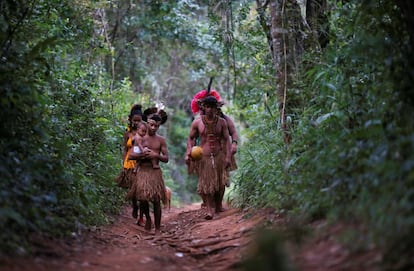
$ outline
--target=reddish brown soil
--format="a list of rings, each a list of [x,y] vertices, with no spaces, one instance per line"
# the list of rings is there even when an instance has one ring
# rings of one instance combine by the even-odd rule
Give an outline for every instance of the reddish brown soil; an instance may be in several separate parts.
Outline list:
[[[148,232],[142,227],[135,224],[135,220],[131,216],[131,209],[127,206],[111,225],[103,227],[94,228],[83,234],[81,238],[62,241],[39,239],[35,256],[28,257],[0,258],[0,270],[6,271],[13,270],[20,271],[83,270],[87,271],[114,270],[130,271],[135,270],[155,271],[162,270],[241,270],[240,261],[245,258],[252,249],[254,243],[255,229],[263,225],[279,227],[284,221],[275,212],[267,210],[255,212],[230,208],[207,222],[204,218],[204,210],[197,204],[176,208],[172,207],[170,211],[163,210],[162,226],[161,233],[155,234],[154,230]],[[315,237],[310,238],[299,246],[295,245],[287,247],[291,255],[289,259],[297,270],[378,270],[379,254],[371,251],[361,252],[356,255],[351,253],[337,242],[331,235],[337,228]]]

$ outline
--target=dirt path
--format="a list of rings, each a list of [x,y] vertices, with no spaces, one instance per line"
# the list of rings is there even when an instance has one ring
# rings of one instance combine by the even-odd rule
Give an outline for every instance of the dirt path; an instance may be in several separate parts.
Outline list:
[[[167,270],[206,270],[240,270],[239,262],[252,246],[255,229],[259,226],[264,224],[276,226],[284,221],[273,212],[262,211],[256,214],[231,208],[208,221],[204,219],[204,212],[200,207],[200,203],[177,208],[173,208],[169,211],[163,210],[162,226],[161,233],[156,235],[154,231],[148,232],[136,224],[131,215],[131,208],[125,207],[122,212],[111,225],[98,228],[92,228],[89,232],[82,234],[82,239],[74,239],[67,241],[38,240],[38,244],[35,257],[25,257],[9,259],[0,259],[0,270],[5,271],[13,270],[26,271],[56,271],[75,270],[88,271],[121,270],[125,271],[140,270],[150,271]],[[378,254],[370,251],[353,255],[331,237],[333,232],[325,231],[325,233],[304,243],[300,249],[295,248],[291,251],[293,255],[289,257],[290,261],[295,264],[296,270],[349,270],[379,270],[375,267],[378,262]],[[262,258],[270,263],[276,259],[271,252],[268,259]],[[258,270],[257,266],[250,270]],[[315,228],[322,226],[316,224]],[[332,231],[338,230],[332,227]]]
[[[10,259],[3,259],[0,263],[0,270],[38,271],[43,270],[121,270],[125,271],[132,270],[230,270],[235,263],[240,259],[242,251],[250,242],[253,229],[264,217],[255,217],[243,218],[248,213],[233,209],[229,209],[209,221],[205,220],[199,203],[179,208],[173,208],[169,211],[163,210],[161,234],[155,235],[154,230],[148,232],[136,224],[131,215],[131,209],[127,206],[112,225],[93,229],[83,236],[82,240],[55,243],[56,241],[39,240],[36,257],[32,258]]]

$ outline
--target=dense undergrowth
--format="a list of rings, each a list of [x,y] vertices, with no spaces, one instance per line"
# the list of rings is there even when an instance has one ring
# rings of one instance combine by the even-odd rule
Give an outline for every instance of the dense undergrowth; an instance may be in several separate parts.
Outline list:
[[[122,151],[121,146],[129,112],[132,104],[139,103],[145,108],[153,105],[158,101],[153,96],[163,96],[154,78],[159,66],[168,67],[164,64],[170,61],[170,52],[177,46],[180,53],[186,54],[183,46],[174,41],[170,29],[182,26],[183,20],[173,9],[179,4],[153,2],[143,3],[140,7],[129,1],[23,1],[7,0],[0,3],[0,120],[1,124],[0,143],[0,229],[0,254],[30,253],[32,236],[43,235],[54,237],[77,236],[90,226],[109,223],[111,215],[118,213],[121,207],[128,203],[124,200],[125,190],[117,187],[114,180],[121,170]],[[170,146],[170,162],[164,169],[165,183],[175,191],[173,203],[194,201],[194,195],[187,191],[194,188],[195,179],[186,182],[184,163],[185,140],[191,119],[169,97],[169,101],[175,104],[166,110],[170,116],[166,126],[160,129],[160,133],[168,139]],[[122,28],[117,28],[118,22],[116,18],[124,8]],[[170,91],[181,100],[181,96],[191,99],[188,95]],[[138,19],[136,11],[146,7]],[[184,35],[186,39],[195,33],[191,32]],[[155,21],[157,26],[148,22],[148,18]],[[172,80],[172,75],[166,73],[167,80]],[[168,42],[168,47],[163,49],[163,44]],[[165,16],[170,11],[174,16]],[[164,24],[158,24],[161,17]],[[165,27],[163,37],[161,27]]]
[[[354,2],[332,12],[330,20],[331,25],[330,42],[323,54],[308,54],[304,59],[304,69],[301,78],[287,95],[300,98],[292,102],[289,123],[292,140],[290,144],[286,144],[274,116],[279,111],[275,106],[252,108],[250,123],[256,123],[245,132],[246,142],[240,154],[242,164],[237,174],[237,184],[242,203],[263,206],[272,206],[288,215],[305,217],[309,220],[328,218],[333,220],[362,223],[369,229],[363,236],[356,234],[347,241],[365,247],[373,244],[383,252],[384,269],[408,270],[414,266],[410,252],[413,248],[414,217],[412,212],[414,184],[414,130],[412,90],[414,65],[410,56],[411,48],[398,8],[390,3],[378,5],[370,1],[359,3]]]
[[[100,72],[99,67],[87,65],[88,57],[83,54],[88,36],[92,30],[90,21],[82,19],[81,14],[90,12],[84,7],[71,5],[65,1],[55,1],[19,4],[11,0],[1,4],[1,36],[2,44],[0,72],[1,133],[0,138],[1,153],[0,158],[0,226],[2,230],[0,234],[1,251],[5,253],[26,253],[30,246],[30,239],[33,234],[43,234],[51,236],[65,236],[82,232],[84,225],[107,223],[107,213],[116,213],[123,200],[120,192],[113,184],[113,178],[120,167],[118,146],[122,135],[123,124],[114,122],[120,115],[110,108],[110,95],[98,92],[99,84],[110,84]],[[79,51],[78,55],[73,54],[74,50]]]

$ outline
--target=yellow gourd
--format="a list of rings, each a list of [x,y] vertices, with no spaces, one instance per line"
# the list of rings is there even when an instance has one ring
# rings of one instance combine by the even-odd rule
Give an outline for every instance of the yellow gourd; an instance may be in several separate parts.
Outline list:
[[[198,160],[202,159],[203,153],[203,149],[199,146],[193,146],[191,150],[191,153],[190,154],[192,159],[197,160]]]

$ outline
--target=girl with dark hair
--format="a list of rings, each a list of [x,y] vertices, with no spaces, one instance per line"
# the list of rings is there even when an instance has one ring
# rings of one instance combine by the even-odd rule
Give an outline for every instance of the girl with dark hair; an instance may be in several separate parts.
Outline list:
[[[124,134],[123,146],[124,145],[122,157],[123,159],[123,167],[120,174],[116,180],[118,186],[125,188],[131,188],[132,182],[135,174],[136,162],[137,161],[129,159],[133,152],[134,142],[134,138],[137,134],[138,127],[142,121],[142,113],[141,108],[143,107],[139,104],[135,104],[131,109],[128,118],[128,126]],[[131,198],[132,206],[132,215],[134,218],[138,218],[138,213],[139,207],[136,198]],[[140,211],[140,218],[137,222],[137,224],[143,224],[143,215]]]

